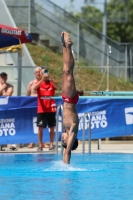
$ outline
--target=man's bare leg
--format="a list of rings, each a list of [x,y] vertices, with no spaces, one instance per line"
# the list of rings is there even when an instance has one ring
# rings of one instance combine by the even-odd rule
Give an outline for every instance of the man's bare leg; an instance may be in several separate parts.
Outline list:
[[[54,127],[50,127],[50,150],[54,149],[53,148],[54,136]]]
[[[38,137],[39,143],[39,147],[42,147],[43,148],[42,138],[43,136],[43,127],[39,127],[38,130]]]
[[[39,143],[39,147],[44,148],[48,148],[50,147],[46,144],[44,142],[44,145],[42,141],[43,135],[43,127],[39,127],[38,130],[38,137]]]
[[[72,42],[69,34],[65,32],[62,32],[61,37],[63,38],[62,42],[64,43],[62,44],[63,50],[63,73],[62,88],[62,92],[66,94],[66,96],[71,97],[75,96],[76,92],[75,83],[73,75],[74,63],[74,59],[72,54],[71,47],[73,43]]]

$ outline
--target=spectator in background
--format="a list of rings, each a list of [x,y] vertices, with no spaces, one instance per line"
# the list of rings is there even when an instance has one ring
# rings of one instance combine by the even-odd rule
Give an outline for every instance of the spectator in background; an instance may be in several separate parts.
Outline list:
[[[11,96],[13,93],[14,89],[13,85],[12,85],[8,83],[7,82],[8,76],[5,72],[1,72],[3,73],[0,73],[0,96]],[[16,146],[14,144],[10,144],[10,149],[12,150],[16,150]]]
[[[43,149],[43,141],[42,143],[43,135],[43,129],[47,127],[47,124],[50,129],[50,146],[49,150],[53,150],[54,148],[53,144],[54,140],[54,127],[56,123],[55,114],[56,116],[56,105],[55,100],[46,98],[40,98],[43,97],[50,97],[55,95],[55,91],[57,88],[57,82],[51,79],[48,70],[44,69],[43,69],[41,71],[41,80],[36,83],[33,87],[33,90],[37,91],[38,100],[37,119],[38,132],[39,148],[38,147],[37,151],[42,151]]]
[[[37,91],[33,89],[33,87],[37,82],[41,80],[41,74],[40,73],[42,69],[45,70],[45,67],[36,67],[34,70],[35,79],[30,82],[27,87],[27,90],[26,95],[29,96],[37,96]],[[28,148],[33,148],[34,146],[33,142],[32,144],[31,142],[28,146]],[[48,145],[44,143],[43,146],[43,148],[49,148],[49,145]]]
[[[37,83],[37,80],[38,82],[41,78],[41,76],[40,72],[42,68],[40,67],[36,67],[34,70],[35,79],[29,82],[28,87],[27,85],[27,89],[26,96],[37,96],[37,92],[34,90],[33,89],[33,85]]]
[[[13,94],[13,90],[14,88],[12,87],[14,86],[8,83],[7,82],[8,77],[6,73],[4,72],[3,71],[0,75],[0,96],[10,96]]]
[[[36,67],[34,70],[35,79],[29,82],[28,87],[27,85],[27,89],[26,96],[37,96],[37,91],[33,90],[34,83],[35,85],[40,79],[41,81],[41,74],[40,73],[42,68],[40,67]],[[32,143],[31,142],[28,146],[28,148],[33,148],[34,144]]]

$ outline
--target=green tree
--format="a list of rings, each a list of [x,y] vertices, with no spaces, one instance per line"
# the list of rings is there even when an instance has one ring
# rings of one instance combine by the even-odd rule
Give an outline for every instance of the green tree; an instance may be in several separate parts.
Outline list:
[[[133,21],[132,23],[133,15],[133,0],[110,0],[107,4],[106,8],[107,14],[107,36],[118,42],[132,42],[133,40],[133,33],[132,35],[133,29]],[[102,32],[102,20],[104,13],[101,12],[101,10],[93,6],[88,5],[88,4],[86,3],[90,1],[85,0],[86,5],[82,8],[82,12],[75,14],[75,16],[83,21],[88,24],[92,26],[99,31]],[[73,1],[75,0],[70,0]]]
[[[133,42],[133,33],[132,35],[133,29],[133,21],[132,23],[133,15],[133,0],[111,0],[107,5],[108,20],[107,25],[107,35],[113,39],[120,42]],[[114,23],[113,21],[114,19]]]
[[[101,23],[103,16],[102,12],[100,10],[93,6],[88,6],[88,5],[82,8],[82,12],[75,14],[75,16],[87,24],[91,25],[93,27],[99,31],[101,32],[102,30],[102,23]]]

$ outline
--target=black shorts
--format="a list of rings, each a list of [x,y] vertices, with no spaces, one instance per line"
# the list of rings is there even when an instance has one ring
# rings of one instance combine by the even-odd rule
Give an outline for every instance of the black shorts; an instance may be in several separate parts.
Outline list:
[[[48,124],[48,126],[49,128],[55,126],[56,126],[56,118],[55,117],[56,113],[54,112],[55,113],[50,112],[52,113],[49,112],[47,113],[38,113],[37,116],[37,125],[38,127],[42,127],[46,128]]]

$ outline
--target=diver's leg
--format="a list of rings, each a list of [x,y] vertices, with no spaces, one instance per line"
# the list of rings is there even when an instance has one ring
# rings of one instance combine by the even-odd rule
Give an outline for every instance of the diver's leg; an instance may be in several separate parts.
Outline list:
[[[76,92],[75,82],[73,74],[74,64],[74,60],[73,55],[71,49],[72,44],[73,44],[69,34],[65,32],[62,32],[61,36],[63,51],[63,75],[62,80],[63,78],[62,83],[62,92],[65,93],[66,96],[71,97],[75,96]]]

